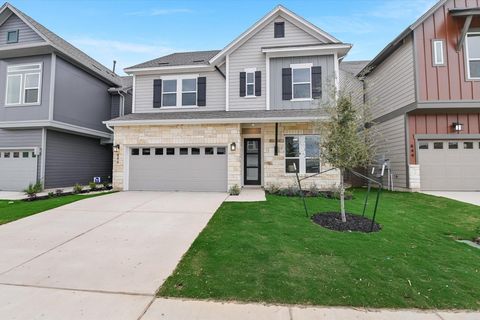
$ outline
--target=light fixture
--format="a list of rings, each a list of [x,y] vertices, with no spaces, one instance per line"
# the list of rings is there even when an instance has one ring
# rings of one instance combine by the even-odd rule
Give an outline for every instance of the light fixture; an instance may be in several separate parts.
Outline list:
[[[118,153],[120,149],[120,145],[118,144],[116,145],[114,145],[113,148],[113,152],[117,153],[117,151]]]
[[[455,131],[456,132],[458,133],[462,131],[463,129],[463,124],[458,122],[454,122],[453,124],[452,122],[452,126]]]
[[[230,150],[233,151],[237,150],[236,149],[236,143],[234,142],[232,142],[230,146]]]

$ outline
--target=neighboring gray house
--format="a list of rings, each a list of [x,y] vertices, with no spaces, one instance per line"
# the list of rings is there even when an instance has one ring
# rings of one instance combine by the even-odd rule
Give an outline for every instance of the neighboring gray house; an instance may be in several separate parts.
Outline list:
[[[105,122],[114,129],[114,141],[116,152],[113,165],[113,183],[117,190],[151,190],[226,191],[234,185],[245,186],[291,185],[295,183],[295,170],[303,177],[320,171],[329,165],[320,161],[319,138],[316,122],[324,117],[320,106],[333,96],[332,89],[340,87],[339,64],[352,46],[340,41],[284,7],[278,6],[221,50],[175,53],[125,69],[133,78],[133,113]],[[308,180],[321,188],[330,188],[339,182],[338,172],[332,171]]]
[[[7,3],[0,7],[0,190],[22,190],[30,183],[42,181],[46,188],[66,187],[78,183],[85,184],[97,176],[107,179],[111,176],[112,158],[111,131],[101,122],[131,112],[131,77],[120,77],[35,21],[11,5]]]

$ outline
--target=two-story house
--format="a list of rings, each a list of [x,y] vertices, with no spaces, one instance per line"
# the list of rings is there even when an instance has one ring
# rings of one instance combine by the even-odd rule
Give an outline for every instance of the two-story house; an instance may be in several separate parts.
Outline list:
[[[359,75],[365,84],[366,100],[371,106],[380,135],[378,144],[379,156],[389,160],[392,168],[394,187],[398,189],[421,190],[480,190],[480,7],[478,1],[472,0],[461,1],[441,0],[397,37],[372,60]]]
[[[339,86],[339,63],[351,47],[283,7],[278,6],[221,50],[175,53],[125,69],[126,73],[133,75],[133,110],[132,114],[105,122],[114,129],[114,148],[113,179],[114,187],[121,190],[158,190],[225,191],[232,186],[295,185],[295,170],[302,176],[316,173],[327,166],[320,161],[319,138],[316,122],[324,118],[320,106],[334,96],[333,89]],[[338,172],[332,171],[309,180],[319,187],[330,187],[339,182]]]
[[[7,3],[0,7],[0,190],[22,190],[30,183],[41,181],[46,188],[67,187],[76,183],[85,184],[97,176],[107,179],[111,175],[112,159],[112,132],[101,122],[129,112],[131,79],[120,77],[37,22],[11,5]]]

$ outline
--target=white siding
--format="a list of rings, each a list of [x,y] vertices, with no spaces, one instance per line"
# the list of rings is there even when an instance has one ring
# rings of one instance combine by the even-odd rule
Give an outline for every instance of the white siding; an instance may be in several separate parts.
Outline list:
[[[376,117],[382,116],[407,105],[415,102],[414,58],[413,51],[413,45],[410,36],[402,46],[401,46],[382,63],[373,70],[371,74],[367,76],[366,85],[367,100],[372,109],[372,114]]]
[[[377,154],[379,157],[383,157],[390,160],[393,177],[394,188],[406,188],[407,175],[405,134],[405,118],[404,114],[376,125],[375,127],[378,132],[377,143]]]
[[[179,108],[164,110],[160,108],[153,108],[153,83],[154,79],[161,79],[162,76],[166,76],[166,74],[158,75],[137,75],[135,82],[135,113],[148,112],[162,112],[188,110],[208,111],[217,110],[225,110],[225,80],[218,71],[200,72],[194,72],[194,74],[199,74],[200,77],[206,77],[206,107],[190,108]],[[170,77],[172,74],[168,74]]]
[[[36,32],[29,27],[19,18],[13,14],[5,21],[5,23],[0,26],[0,47],[12,45],[16,44],[6,44],[7,36],[7,31],[19,30],[19,40],[17,44],[23,43],[42,42],[44,41]]]
[[[230,54],[229,61],[229,109],[234,110],[265,109],[266,105],[266,80],[266,59],[265,54],[261,52],[262,47],[309,44],[320,44],[322,42],[283,18],[277,18],[275,21],[285,21],[285,38],[274,38],[274,21],[269,23],[261,30],[249,39],[237,49]],[[244,71],[245,68],[256,68],[256,70],[262,72],[262,96],[254,98],[245,98],[239,96],[239,73]]]

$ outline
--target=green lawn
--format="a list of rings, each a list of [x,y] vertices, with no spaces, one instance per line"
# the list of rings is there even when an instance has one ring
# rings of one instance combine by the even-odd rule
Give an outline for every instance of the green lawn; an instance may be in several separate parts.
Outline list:
[[[257,301],[273,303],[404,308],[480,309],[480,250],[454,241],[458,238],[469,239],[480,234],[480,207],[440,198],[414,193],[384,192],[377,218],[384,228],[380,232],[370,234],[338,232],[327,230],[305,219],[301,199],[276,196],[268,196],[268,202],[246,203],[224,203],[217,212],[186,254],[174,273],[170,276],[159,291],[160,296],[246,301]],[[338,209],[338,201],[317,198],[307,200],[311,213]],[[361,212],[365,190],[355,190],[355,199],[347,202],[348,212]]]
[[[98,194],[86,195],[69,195],[65,196],[33,201],[20,201],[0,200],[0,225],[26,217],[44,211],[58,207],[80,200],[105,194],[106,193],[96,193]]]

